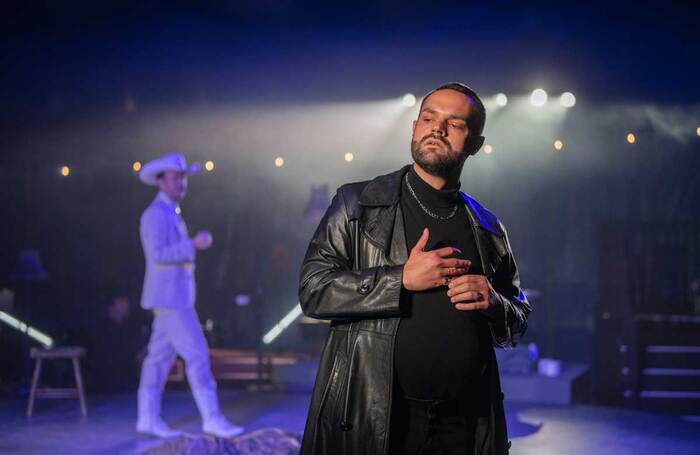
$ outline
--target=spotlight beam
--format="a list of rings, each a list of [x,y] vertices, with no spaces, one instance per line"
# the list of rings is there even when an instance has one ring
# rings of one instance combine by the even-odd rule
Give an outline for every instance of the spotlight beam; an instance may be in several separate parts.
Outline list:
[[[302,310],[299,304],[298,304],[286,315],[271,329],[264,335],[262,340],[264,344],[269,344],[273,341],[293,322],[302,314]]]
[[[53,339],[47,335],[18,319],[3,311],[0,311],[0,321],[3,322],[42,344],[45,348],[49,348],[53,347],[54,343]]]

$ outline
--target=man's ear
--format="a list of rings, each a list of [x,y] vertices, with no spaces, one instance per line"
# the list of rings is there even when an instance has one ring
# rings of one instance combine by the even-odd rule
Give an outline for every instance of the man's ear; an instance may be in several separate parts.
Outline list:
[[[470,157],[474,155],[479,151],[483,144],[485,140],[485,136],[475,136],[467,139],[465,149]]]

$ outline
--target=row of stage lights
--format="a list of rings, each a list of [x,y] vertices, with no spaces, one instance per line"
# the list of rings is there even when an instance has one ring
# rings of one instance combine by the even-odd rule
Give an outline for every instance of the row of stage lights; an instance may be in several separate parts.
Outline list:
[[[71,173],[71,168],[66,165],[60,167],[59,172],[61,176],[68,177]],[[561,151],[565,145],[561,139],[556,139],[553,143],[553,148],[557,151]],[[285,159],[279,156],[274,159],[274,166],[281,169],[285,164]],[[204,169],[209,172],[211,172],[215,169],[215,165],[213,161],[209,160],[204,163]],[[630,144],[634,144],[636,141],[636,137],[634,133],[630,132],[626,136],[626,141]],[[137,172],[141,171],[142,164],[139,160],[132,163],[132,171]],[[489,154],[493,153],[494,147],[490,144],[484,144],[483,149],[484,153]],[[347,163],[354,161],[354,154],[349,152],[344,154],[344,159]],[[696,132],[699,137],[700,135],[700,127],[698,127]]]
[[[563,150],[564,146],[564,142],[560,139],[556,139],[553,143],[554,150],[559,151]],[[636,141],[636,137],[634,133],[630,132],[626,136],[626,141],[630,144],[634,144]],[[486,154],[491,154],[494,150],[493,146],[489,144],[485,144],[483,149]],[[697,132],[700,137],[700,128],[699,126]]]
[[[536,107],[543,107],[548,101],[549,96],[545,90],[541,88],[534,89],[529,97],[530,103]],[[574,94],[570,92],[564,92],[559,97],[559,102],[563,107],[570,108],[576,104],[576,98]],[[412,93],[407,93],[402,98],[402,104],[406,107],[413,107],[417,102],[417,98]],[[508,103],[508,98],[506,94],[502,93],[497,93],[494,98],[496,104],[500,107],[505,107]],[[274,159],[274,166],[281,169],[285,164],[285,159],[279,156]],[[553,143],[553,148],[557,151],[563,150],[564,144],[561,139],[556,139]],[[65,164],[59,171],[60,175],[66,177],[71,174],[71,168]],[[214,161],[209,160],[204,163],[204,169],[209,172],[213,171],[215,167]],[[630,144],[634,144],[637,138],[633,132],[626,133],[626,141]],[[485,144],[483,149],[486,154],[492,154],[495,148],[490,144]],[[354,161],[354,154],[349,152],[344,154],[344,159],[347,163]],[[134,172],[140,171],[142,164],[140,161],[136,161],[131,165]],[[696,134],[700,137],[700,125],[696,130]]]
[[[66,165],[60,167],[59,174],[64,177],[68,177],[71,173],[71,168]],[[632,132],[628,132],[626,135],[626,142],[629,144],[635,144],[637,141],[636,135]],[[564,146],[564,142],[560,139],[556,139],[553,143],[554,150],[559,151],[563,150]],[[274,166],[281,169],[285,164],[285,159],[279,156],[274,159]],[[215,165],[213,161],[209,160],[204,163],[204,169],[209,172],[211,172],[215,169]],[[132,163],[132,171],[137,172],[141,171],[142,164],[139,160]],[[493,153],[494,147],[490,144],[484,144],[483,149],[484,153],[489,154]],[[347,163],[354,161],[354,154],[349,152],[344,154],[344,159]],[[700,137],[700,126],[696,130],[696,134]]]
[[[531,104],[536,107],[544,106],[548,101],[549,96],[545,90],[541,88],[536,88],[530,95],[529,99]],[[574,94],[570,92],[564,92],[559,97],[559,102],[563,107],[570,108],[576,104],[576,98]],[[406,93],[402,98],[402,104],[407,107],[414,107],[417,101],[416,96],[410,93]],[[500,107],[505,107],[508,103],[508,98],[506,94],[502,93],[498,93],[495,97],[495,103]]]
[[[66,165],[62,165],[59,170],[59,174],[64,177],[70,176],[72,171],[70,166]],[[274,159],[274,166],[281,169],[285,164],[285,158],[279,156]],[[213,161],[209,160],[204,163],[204,167],[205,171],[210,172],[214,171],[215,165]],[[134,172],[138,172],[142,169],[142,164],[139,160],[132,163],[132,169]],[[354,161],[354,154],[349,152],[344,154],[344,159],[347,163]]]

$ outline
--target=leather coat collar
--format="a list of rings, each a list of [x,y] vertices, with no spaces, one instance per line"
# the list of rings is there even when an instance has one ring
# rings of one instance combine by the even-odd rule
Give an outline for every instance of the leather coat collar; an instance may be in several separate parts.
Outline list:
[[[407,165],[395,172],[377,177],[368,183],[360,194],[359,201],[360,205],[367,207],[371,207],[394,206],[398,204],[403,176],[407,173],[411,165]],[[504,234],[498,221],[496,216],[487,210],[467,194],[463,192],[460,193],[468,208],[468,214],[475,225],[501,238]]]
[[[405,240],[403,221],[400,210],[399,198],[403,176],[409,170],[410,164],[395,172],[377,177],[366,185],[359,196],[359,203],[363,208],[359,217],[364,235],[373,243],[385,252],[393,263],[397,264],[404,263],[408,256]],[[466,204],[468,217],[476,235],[477,246],[482,262],[482,268],[488,276],[494,273],[506,251],[505,234],[496,216],[484,208],[475,200],[462,191],[462,197]]]

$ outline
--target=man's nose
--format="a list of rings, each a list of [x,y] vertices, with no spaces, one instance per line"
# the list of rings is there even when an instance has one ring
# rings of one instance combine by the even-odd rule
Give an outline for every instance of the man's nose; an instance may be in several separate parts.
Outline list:
[[[443,122],[435,122],[432,129],[433,132],[442,136],[444,136],[446,131],[446,130],[445,126]]]

